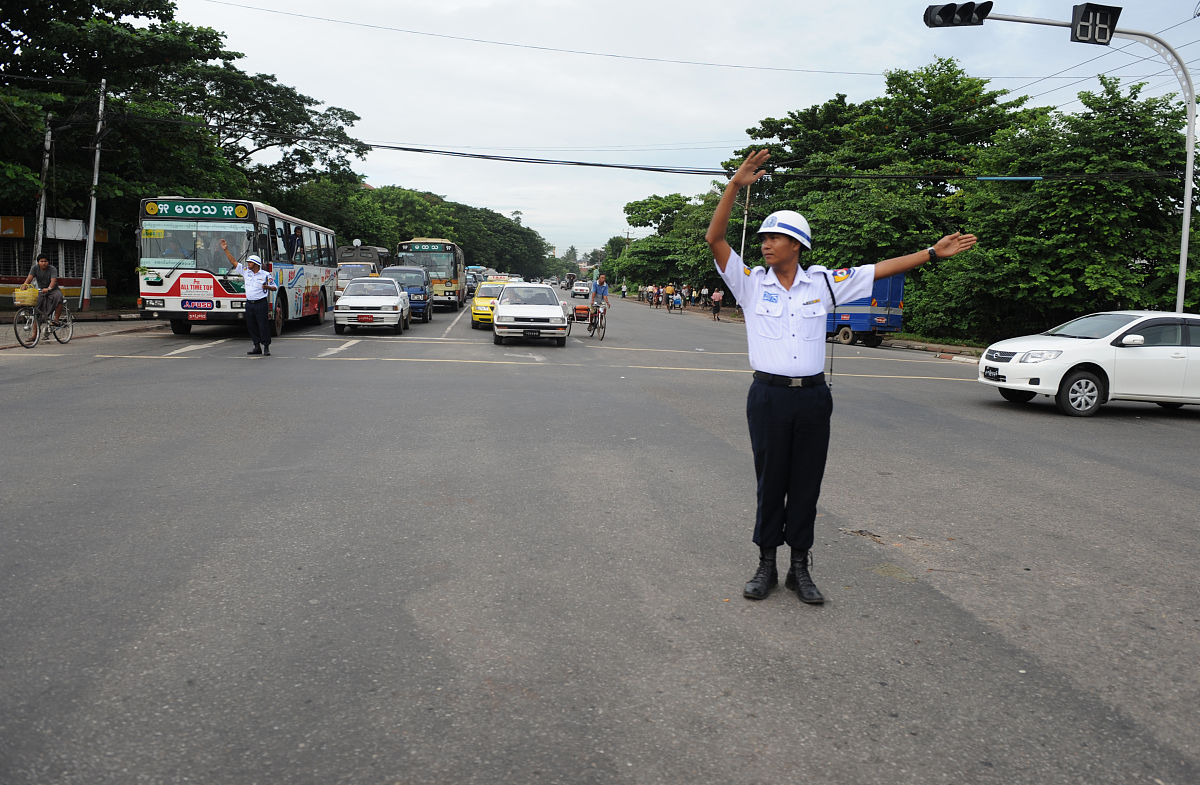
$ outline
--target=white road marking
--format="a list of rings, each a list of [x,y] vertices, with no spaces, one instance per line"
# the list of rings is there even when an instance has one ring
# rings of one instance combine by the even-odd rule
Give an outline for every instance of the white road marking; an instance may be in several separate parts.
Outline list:
[[[330,356],[337,353],[345,350],[360,342],[359,338],[347,341],[340,346],[328,348],[318,355],[318,359]]]
[[[527,358],[540,363],[545,362],[546,358],[544,356],[532,353],[525,354],[505,353],[505,357]]]
[[[218,340],[197,344],[182,347],[167,353],[166,356],[171,356],[178,355],[183,353],[211,347],[228,341],[230,339],[218,339]]]
[[[447,337],[452,329],[463,317],[469,313],[470,310],[469,305],[461,308],[459,310],[458,316],[447,326],[442,335],[443,338]]]

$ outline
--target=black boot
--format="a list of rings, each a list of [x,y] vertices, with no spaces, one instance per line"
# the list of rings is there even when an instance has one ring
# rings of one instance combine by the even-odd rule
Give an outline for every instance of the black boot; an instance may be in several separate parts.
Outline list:
[[[792,550],[791,566],[785,580],[785,588],[795,591],[800,600],[809,604],[822,604],[826,600],[811,578],[808,568],[811,561],[811,552]]]
[[[755,574],[745,586],[743,594],[745,598],[759,600],[766,598],[770,592],[778,583],[778,575],[776,565],[776,548],[760,548],[760,559],[758,568]]]

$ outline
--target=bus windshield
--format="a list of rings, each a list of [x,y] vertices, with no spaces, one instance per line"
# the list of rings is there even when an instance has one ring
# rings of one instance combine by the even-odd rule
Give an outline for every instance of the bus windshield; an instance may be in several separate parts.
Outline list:
[[[369,276],[374,270],[374,265],[369,263],[361,264],[340,264],[338,268],[338,272],[337,276],[340,281],[348,281],[354,278]]]
[[[233,266],[220,246],[220,240],[224,239],[235,261],[242,262],[251,251],[254,233],[251,223],[173,220],[143,220],[140,242],[140,263],[142,267],[162,269],[198,269],[220,274],[228,272]]]
[[[449,252],[414,252],[406,255],[413,263],[426,269],[433,278],[455,278],[454,254]]]

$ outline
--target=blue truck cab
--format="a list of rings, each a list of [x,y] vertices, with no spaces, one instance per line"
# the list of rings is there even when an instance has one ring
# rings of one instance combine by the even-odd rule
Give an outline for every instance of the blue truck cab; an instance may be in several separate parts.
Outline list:
[[[827,316],[827,336],[841,344],[851,344],[858,341],[869,347],[879,346],[886,334],[898,332],[902,329],[903,294],[905,274],[899,274],[876,280],[871,296],[844,303],[839,302],[835,310]]]
[[[432,320],[433,306],[433,290],[432,281],[428,271],[421,267],[415,266],[393,266],[382,269],[380,276],[395,279],[402,289],[408,293],[413,316],[426,323]]]

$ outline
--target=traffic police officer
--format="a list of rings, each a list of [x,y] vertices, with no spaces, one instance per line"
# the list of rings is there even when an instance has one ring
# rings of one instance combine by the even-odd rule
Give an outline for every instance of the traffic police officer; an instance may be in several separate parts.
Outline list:
[[[229,272],[230,275],[239,274],[243,277],[245,298],[245,320],[252,343],[252,348],[246,355],[257,355],[270,356],[271,335],[269,330],[268,321],[269,292],[278,289],[271,274],[263,269],[259,256],[252,254],[247,256],[245,264],[237,263],[228,247],[226,240],[222,239],[219,246],[234,266]]]
[[[749,599],[764,599],[777,584],[776,548],[785,543],[791,548],[791,565],[785,583],[804,603],[821,604],[825,599],[808,573],[818,498],[828,450],[832,399],[824,378],[826,317],[831,306],[871,295],[874,280],[904,272],[934,259],[951,257],[976,245],[975,235],[951,234],[925,250],[874,264],[836,270],[799,264],[801,254],[812,249],[811,233],[806,218],[788,209],[770,214],[759,229],[765,267],[747,268],[726,240],[727,223],[739,190],[761,179],[769,151],[752,152],[734,174],[723,193],[705,236],[720,275],[744,311],[750,366],[755,370],[747,401],[747,416],[757,479],[757,508],[753,540],[760,548],[759,567],[742,592]]]

